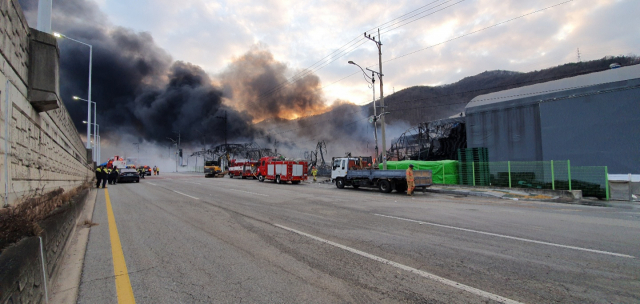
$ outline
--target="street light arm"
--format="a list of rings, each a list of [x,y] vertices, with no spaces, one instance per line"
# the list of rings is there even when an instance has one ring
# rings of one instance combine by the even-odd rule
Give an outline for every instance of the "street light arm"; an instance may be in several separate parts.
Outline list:
[[[350,61],[347,63],[352,64],[360,68],[363,73],[364,77],[367,82],[367,83],[372,84],[373,84],[372,81],[371,81],[366,73],[363,68],[354,62],[352,61]]]
[[[62,38],[67,39],[68,39],[75,42],[91,47],[92,47],[92,45],[75,39],[69,37],[63,34],[56,32],[53,33],[54,37]]]

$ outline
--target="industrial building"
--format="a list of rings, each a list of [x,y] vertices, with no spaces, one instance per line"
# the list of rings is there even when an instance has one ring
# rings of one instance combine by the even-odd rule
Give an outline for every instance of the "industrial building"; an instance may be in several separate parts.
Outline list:
[[[488,148],[489,161],[533,161],[570,160],[572,165],[583,166],[607,166],[610,174],[640,173],[640,64],[598,72],[477,96],[465,107],[467,144],[468,148],[484,147]]]

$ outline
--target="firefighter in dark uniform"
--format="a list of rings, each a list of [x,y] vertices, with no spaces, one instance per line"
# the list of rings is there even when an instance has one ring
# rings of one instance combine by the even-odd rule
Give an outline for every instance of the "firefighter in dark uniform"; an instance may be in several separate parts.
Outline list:
[[[117,180],[119,175],[119,171],[117,166],[114,166],[114,168],[112,172],[112,181],[113,185],[115,185],[117,184]]]
[[[107,168],[106,171],[106,175],[108,184],[111,185],[112,183],[112,174],[111,174],[113,169],[111,168]]]
[[[101,172],[100,177],[101,175],[102,184],[102,188],[106,188],[105,185],[107,181],[108,177],[107,169],[108,170],[105,166],[102,166]]]
[[[96,181],[96,187],[99,188],[102,180],[102,166],[98,166],[95,171],[97,183]]]

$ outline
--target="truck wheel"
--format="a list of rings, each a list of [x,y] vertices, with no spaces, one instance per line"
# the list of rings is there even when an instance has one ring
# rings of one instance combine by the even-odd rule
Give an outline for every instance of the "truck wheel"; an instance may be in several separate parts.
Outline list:
[[[232,178],[233,178],[233,174],[229,174],[229,177]]]
[[[336,184],[337,188],[342,189],[344,188],[345,184],[344,180],[343,178],[339,178],[337,179],[336,180]]]
[[[264,176],[260,175],[258,177],[258,181],[260,182],[264,182],[265,179]]]
[[[280,176],[277,176],[276,178],[276,182],[277,184],[281,184],[282,182]]]
[[[379,183],[379,188],[380,192],[386,193],[390,193],[392,190],[391,183],[387,180],[381,180]]]

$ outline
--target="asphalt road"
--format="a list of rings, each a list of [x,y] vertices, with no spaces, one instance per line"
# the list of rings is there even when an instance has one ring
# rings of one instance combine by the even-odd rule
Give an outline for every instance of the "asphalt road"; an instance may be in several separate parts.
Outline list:
[[[199,175],[161,173],[162,177],[148,177],[139,183],[108,186],[109,206],[104,190],[99,189],[93,219],[99,225],[91,228],[77,303],[109,303],[126,302],[126,289],[131,290],[137,303],[491,303],[511,301],[529,303],[638,303],[640,299],[640,212],[636,210],[454,196],[420,192],[414,197],[398,194],[381,194],[372,190],[338,189],[331,184],[280,185],[269,182],[223,178],[205,178]],[[124,261],[119,260],[108,218],[111,206]],[[126,271],[115,277],[119,267],[126,263]],[[130,285],[121,279],[128,277]]]

